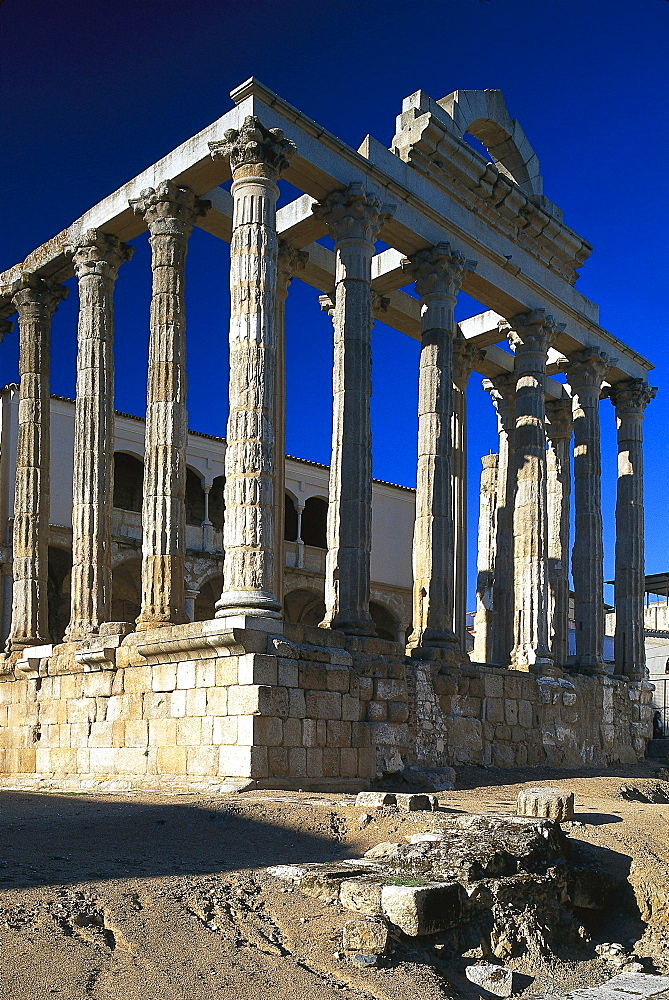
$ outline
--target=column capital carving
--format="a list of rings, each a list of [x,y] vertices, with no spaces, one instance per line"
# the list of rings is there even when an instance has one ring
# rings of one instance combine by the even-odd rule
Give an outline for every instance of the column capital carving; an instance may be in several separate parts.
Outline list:
[[[402,270],[413,277],[416,285],[416,290],[421,298],[434,294],[444,294],[454,299],[462,284],[462,276],[465,269],[473,270],[477,264],[466,261],[462,253],[451,248],[449,242],[441,242],[432,247],[421,250],[401,261]]]
[[[509,321],[500,321],[499,326],[500,332],[507,335],[511,349],[516,355],[536,353],[546,355],[556,336],[565,329],[565,324],[557,323],[552,315],[547,315],[545,309],[537,308],[515,316]]]
[[[464,339],[456,338],[453,341],[452,377],[454,384],[462,391],[464,391],[474,366],[477,360],[481,360],[483,356],[483,351]]]
[[[319,298],[319,303],[321,311],[326,312],[332,321],[334,319],[335,303],[333,298],[329,295],[321,295]]]
[[[119,268],[123,262],[130,260],[134,252],[134,246],[122,243],[115,234],[106,233],[99,229],[91,229],[83,233],[65,249],[72,254],[72,261],[76,276],[80,278],[89,274],[98,274],[115,280]]]
[[[49,318],[53,315],[59,303],[65,299],[69,293],[69,289],[65,286],[48,279],[30,273],[22,275],[11,283],[9,291],[13,304],[20,316],[27,310],[35,310],[42,311]]]
[[[0,343],[2,343],[5,335],[10,333],[12,331],[14,324],[9,320],[4,319],[0,319]]]
[[[657,388],[651,386],[644,379],[634,378],[621,381],[614,384],[607,390],[606,394],[614,406],[618,417],[625,416],[643,415],[646,406],[657,395]]]
[[[573,426],[572,401],[570,397],[564,397],[559,399],[546,399],[545,404],[545,409],[548,422],[546,428],[547,435],[551,441],[569,440],[572,434]]]
[[[346,239],[362,240],[373,243],[382,226],[392,215],[396,206],[382,203],[379,197],[366,191],[361,182],[353,182],[344,190],[333,191],[321,201],[312,206],[312,213],[327,224],[333,239],[337,242]]]
[[[209,143],[210,154],[213,159],[224,158],[229,160],[233,178],[237,180],[237,174],[240,170],[243,176],[252,175],[258,172],[259,167],[265,172],[269,179],[276,181],[289,164],[291,158],[297,150],[295,144],[290,140],[286,139],[282,130],[278,128],[266,129],[257,116],[247,116],[240,129],[230,129],[225,132],[222,140],[213,141]]]
[[[292,278],[297,271],[303,271],[309,258],[308,252],[304,250],[300,250],[292,246],[288,241],[280,239],[278,244],[277,265],[277,282],[279,287],[286,291],[290,285]]]
[[[515,428],[515,397],[517,376],[512,372],[498,374],[492,378],[483,380],[483,387],[489,394],[499,418],[503,430],[510,431]]]
[[[209,210],[211,202],[198,198],[190,188],[176,185],[173,181],[168,179],[158,184],[156,188],[146,188],[141,191],[139,198],[131,199],[129,203],[135,215],[142,217],[150,230],[151,235],[170,231],[170,223],[179,222],[182,228],[189,232],[196,218],[203,216]]]
[[[386,314],[390,302],[390,297],[384,296],[372,289],[371,294],[371,306],[373,314]]]
[[[600,389],[610,364],[610,360],[607,354],[597,349],[588,347],[570,354],[568,361],[567,378],[573,389],[595,388]]]

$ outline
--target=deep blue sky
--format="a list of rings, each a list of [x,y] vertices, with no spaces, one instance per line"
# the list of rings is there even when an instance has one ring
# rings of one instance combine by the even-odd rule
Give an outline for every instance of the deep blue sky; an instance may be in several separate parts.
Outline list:
[[[582,270],[577,288],[600,304],[602,324],[656,363],[650,380],[662,390],[647,414],[647,570],[669,570],[667,551],[667,328],[669,89],[666,84],[669,19],[668,0],[340,0],[245,0],[116,0],[108,4],[79,1],[7,0],[0,5],[2,132],[0,223],[0,271],[14,264],[104,196],[229,109],[229,91],[252,74],[355,148],[368,132],[388,146],[403,98],[420,88],[437,99],[456,89],[502,88],[511,115],[518,118],[541,160],[546,195],[564,209],[565,222],[595,245],[593,254]],[[189,408],[191,428],[224,435],[226,414],[227,247],[195,229],[188,257]],[[320,461],[329,461],[331,330],[312,290],[294,281],[288,312],[288,452]],[[374,476],[408,485],[415,484],[417,344],[380,325],[374,334]],[[117,287],[117,409],[143,414],[150,279],[148,247],[144,236],[136,241],[135,259],[122,268]],[[495,420],[488,400],[473,377],[470,394],[470,540],[475,541],[480,454],[496,449]],[[73,292],[54,320],[52,390],[73,395],[77,294]],[[613,572],[613,515],[615,496],[615,432],[612,409],[602,404],[607,579]],[[17,338],[14,332],[0,348],[0,384],[17,377]],[[460,316],[478,311],[473,303],[462,302]]]

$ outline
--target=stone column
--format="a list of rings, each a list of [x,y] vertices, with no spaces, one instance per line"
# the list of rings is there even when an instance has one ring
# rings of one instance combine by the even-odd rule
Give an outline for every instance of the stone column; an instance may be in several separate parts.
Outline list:
[[[204,508],[204,517],[201,524],[203,535],[203,547],[204,551],[210,552],[214,550],[213,530],[213,524],[210,519],[209,514],[209,499],[211,488],[211,484],[203,484]]]
[[[467,385],[475,362],[482,354],[475,346],[462,339],[455,338],[453,342],[453,384],[452,439],[452,501],[454,532],[454,608],[453,629],[458,639],[461,652],[467,658],[467,562],[468,558],[467,527]]]
[[[547,454],[548,546],[549,616],[549,631],[555,667],[565,667],[569,653],[568,640],[569,618],[569,583],[570,497],[571,488],[570,447],[572,432],[572,403],[570,398],[546,400],[548,449]]]
[[[499,441],[499,450],[496,483],[496,517],[493,555],[492,606],[492,634],[486,638],[487,662],[509,668],[514,642],[513,617],[514,590],[513,515],[516,483],[513,456],[515,433],[515,400],[516,376],[512,373],[496,375],[492,380],[483,380],[483,386],[489,392],[497,413]]]
[[[185,263],[188,241],[195,219],[205,213],[210,204],[196,198],[190,189],[165,181],[155,189],[149,187],[130,203],[135,213],[143,218],[149,229],[152,258],[153,289],[151,306],[144,469],[142,576],[142,606],[136,629],[143,630],[185,622],[184,589],[186,534],[185,502],[187,426],[186,393],[185,288]]]
[[[301,535],[302,527],[302,516],[305,508],[304,504],[297,503],[295,507],[297,515],[296,548],[296,559],[295,564],[296,568],[302,569],[304,565],[304,543]]]
[[[119,267],[132,256],[133,248],[120,242],[116,236],[96,229],[85,233],[72,248],[74,269],[78,280],[79,302],[77,372],[75,412],[72,528],[71,615],[65,639],[75,640],[97,632],[100,625],[111,618],[111,515],[113,500],[114,370],[113,347],[113,290]]]
[[[49,391],[51,319],[59,303],[68,293],[68,288],[28,273],[15,281],[11,288],[12,300],[19,316],[19,368],[20,372],[19,417],[16,463],[16,481],[14,509],[13,548],[14,577],[11,628],[7,649],[11,653],[49,641],[48,618],[48,553],[50,510],[50,395]]]
[[[277,369],[274,399],[275,453],[275,474],[276,480],[274,517],[276,550],[275,556],[276,579],[274,592],[279,602],[283,602],[284,590],[285,555],[284,536],[285,504],[285,450],[286,378],[285,344],[286,330],[285,312],[288,290],[295,272],[304,270],[308,257],[308,252],[296,249],[284,240],[279,240],[277,262],[276,315],[276,335]]]
[[[569,359],[568,378],[572,391],[574,442],[574,483],[575,535],[572,553],[572,573],[575,595],[576,667],[586,671],[605,672],[603,651],[605,620],[603,598],[603,531],[601,505],[601,471],[599,403],[602,383],[608,367],[608,357],[602,352],[589,348],[571,354]]]
[[[276,532],[283,533],[283,524],[276,524],[276,490],[283,492],[284,483],[278,481],[276,462],[278,350],[277,345],[277,267],[278,245],[276,222],[277,180],[296,150],[279,129],[267,130],[256,117],[248,116],[239,130],[228,130],[222,141],[209,143],[212,156],[229,158],[232,173],[233,229],[231,244],[230,286],[231,290],[229,408],[225,465],[224,576],[223,592],[215,610],[217,617],[244,614],[279,618],[281,605],[276,594]]]
[[[374,635],[374,625],[369,611],[372,502],[371,435],[370,403],[371,391],[371,336],[372,318],[371,262],[376,236],[392,210],[355,181],[344,191],[336,191],[314,206],[314,213],[326,222],[335,246],[336,261],[334,311],[333,425],[327,525],[328,548],[326,561],[325,590],[326,617],[323,624],[350,634]]]
[[[548,535],[545,406],[545,385],[547,352],[558,330],[554,320],[540,308],[516,316],[509,324],[509,342],[515,353],[516,395],[516,424],[514,438],[514,462],[516,473],[516,489],[513,517],[514,577],[514,645],[511,661],[514,668],[527,671],[551,672],[552,659],[549,644],[548,593]]]
[[[452,451],[451,424],[453,416],[453,337],[455,333],[454,308],[465,264],[464,257],[444,242],[421,252],[401,263],[406,272],[415,279],[415,286],[421,302],[421,345],[418,398],[418,459],[415,521],[413,547],[414,586],[413,591],[413,632],[409,641],[410,648],[439,647],[453,663],[464,659],[453,628],[454,608],[454,548],[455,536],[452,499]]]
[[[185,613],[188,621],[192,622],[195,621],[195,604],[200,592],[199,590],[191,589],[185,589]]]
[[[618,470],[616,512],[615,585],[615,672],[637,682],[645,677],[645,661],[644,595],[645,587],[643,454],[643,420],[645,408],[658,391],[642,379],[630,379],[613,384],[608,392],[615,409],[618,444]]]
[[[483,467],[480,483],[480,507],[478,532],[477,587],[477,597],[473,654],[475,662],[484,663],[493,663],[495,622],[493,595],[497,525],[497,516],[498,454],[490,454],[481,458]]]

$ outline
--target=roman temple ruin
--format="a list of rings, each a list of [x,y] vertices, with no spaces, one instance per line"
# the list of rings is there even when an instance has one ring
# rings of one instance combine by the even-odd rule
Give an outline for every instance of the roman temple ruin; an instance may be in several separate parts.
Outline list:
[[[16,434],[3,433],[2,448],[16,449],[14,500],[1,565],[11,620],[0,680],[0,771],[5,782],[63,787],[365,787],[375,776],[415,765],[633,762],[642,757],[652,729],[644,657],[643,413],[655,392],[648,382],[650,363],[598,325],[598,308],[574,288],[590,245],[564,224],[562,211],[544,196],[538,158],[498,91],[457,91],[437,102],[419,90],[404,101],[390,150],[369,135],[355,151],[252,78],[232,92],[233,109],[94,207],[0,277],[0,330],[7,334],[18,314],[20,377]],[[194,225],[230,243],[229,396],[222,507],[222,586],[207,619],[195,621],[187,578],[187,468],[185,257]],[[293,279],[313,286],[332,321],[334,344],[332,451],[329,479],[322,621],[310,624],[286,620],[285,599],[285,304]],[[375,318],[420,342],[417,486],[413,530],[412,622],[407,634],[380,638],[370,609],[372,526],[370,333]],[[136,620],[114,620],[112,597],[114,428],[113,295],[118,270],[133,267],[131,240],[148,229],[153,279],[141,509],[141,589]],[[49,633],[50,417],[49,365],[51,320],[75,275],[79,294],[77,380],[74,404],[70,606],[62,642]],[[466,623],[466,390],[472,372],[483,376],[499,421],[499,452],[483,458],[475,642],[470,651]],[[618,427],[614,665],[605,662],[600,464],[600,398]],[[453,312],[460,288],[486,307],[479,315],[456,325]],[[569,561],[573,568],[576,649],[568,649]],[[276,210],[280,180],[304,193]],[[576,535],[569,539],[572,493]]]

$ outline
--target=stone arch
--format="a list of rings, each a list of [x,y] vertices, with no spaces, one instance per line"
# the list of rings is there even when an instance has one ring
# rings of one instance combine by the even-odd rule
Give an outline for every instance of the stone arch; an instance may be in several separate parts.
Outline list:
[[[195,609],[194,621],[207,621],[215,618],[215,606],[221,596],[223,580],[222,574],[218,574],[203,583],[200,588],[198,596],[195,601]]]
[[[123,451],[114,452],[114,481],[113,506],[118,509],[142,513],[143,481],[144,470],[143,461],[134,454]]]
[[[375,626],[376,632],[379,638],[397,642],[399,638],[400,628],[399,620],[395,614],[386,604],[376,600],[370,600],[369,610]]]
[[[205,506],[204,505],[204,492],[202,486],[202,478],[200,473],[188,466],[186,468],[186,488],[185,492],[186,524],[191,525],[200,526],[204,519]]]
[[[459,90],[436,102],[450,117],[453,131],[461,140],[468,133],[476,137],[487,149],[498,171],[513,180],[527,195],[543,195],[543,181],[538,158],[518,121],[511,118],[507,110],[502,92],[498,90]]]
[[[287,622],[312,626],[318,626],[323,620],[325,616],[325,605],[322,593],[316,590],[304,587],[291,591],[284,596],[284,617]]]
[[[328,501],[322,496],[313,496],[306,499],[302,520],[302,540],[307,545],[327,549],[327,519]]]

